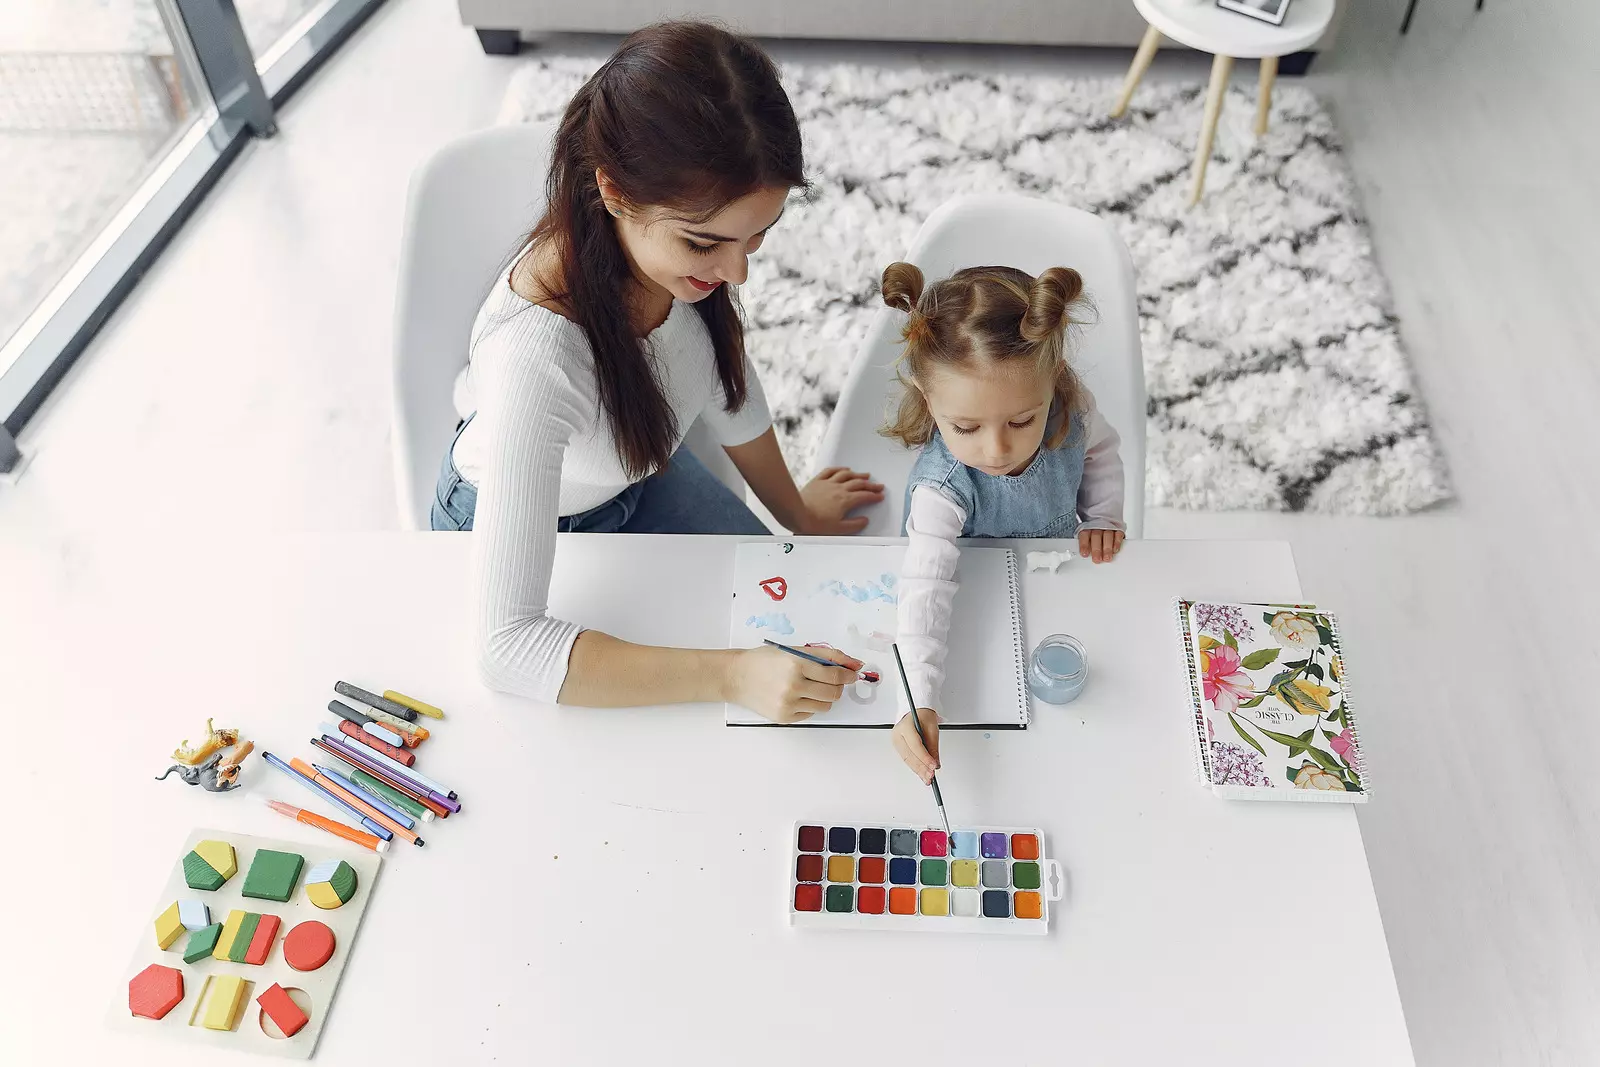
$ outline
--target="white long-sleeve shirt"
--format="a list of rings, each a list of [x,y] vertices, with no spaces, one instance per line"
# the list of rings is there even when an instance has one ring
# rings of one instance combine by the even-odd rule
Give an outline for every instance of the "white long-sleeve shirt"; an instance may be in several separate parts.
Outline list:
[[[948,632],[957,588],[956,573],[959,551],[956,542],[969,518],[963,506],[930,486],[918,486],[911,492],[906,525],[908,544],[902,567],[897,610],[897,641],[903,656],[907,678],[917,706],[939,710]],[[1124,474],[1118,453],[1119,437],[1100,414],[1090,395],[1084,465],[1077,498],[1081,529],[1123,530]]]
[[[614,497],[632,482],[622,467],[608,419],[600,408],[591,349],[581,328],[555,312],[522,299],[503,279],[482,306],[472,331],[472,358],[460,403],[477,414],[457,439],[452,457],[460,474],[478,488],[474,525],[474,573],[478,659],[484,679],[493,688],[554,703],[565,680],[571,647],[584,627],[548,614],[548,594],[559,517],[588,511]],[[747,401],[737,413],[727,413],[710,336],[693,305],[674,301],[666,320],[646,340],[657,378],[677,420],[679,443],[697,418],[704,420],[717,442],[730,447],[758,438],[772,423],[756,370],[746,360]]]

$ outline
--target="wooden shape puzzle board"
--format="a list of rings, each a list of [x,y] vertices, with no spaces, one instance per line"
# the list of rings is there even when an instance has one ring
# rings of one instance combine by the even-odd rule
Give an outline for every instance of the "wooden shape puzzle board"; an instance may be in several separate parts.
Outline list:
[[[381,856],[334,842],[299,843],[213,829],[192,830],[181,847],[174,847],[168,881],[154,898],[147,919],[139,924],[139,942],[112,1000],[106,1023],[115,1030],[167,1038],[175,1042],[298,1059],[311,1058],[381,868]],[[184,964],[181,950],[187,938],[179,938],[167,952],[158,948],[152,921],[173,899],[199,898],[209,906],[213,920],[221,923],[232,910],[280,916],[281,924],[263,966],[215,960],[210,954],[193,964]],[[357,873],[358,885],[350,901],[337,909],[317,908],[306,895],[303,873],[287,903],[243,896],[244,875],[259,848],[303,855],[302,873],[327,860],[345,860]],[[127,1008],[127,982],[153,962],[179,969],[184,975],[184,999],[161,1020],[133,1017]],[[209,976],[238,975],[250,984],[235,1027],[230,1031],[211,1030],[190,1020]],[[236,849],[239,874],[212,893],[189,889],[184,877],[182,858],[203,840],[227,841]],[[274,983],[303,990],[311,1000],[310,1021],[292,1038],[273,1038],[262,1030],[257,998]],[[282,952],[283,939],[301,922],[318,920],[333,930],[337,942],[331,959],[316,971],[300,972],[287,965]]]

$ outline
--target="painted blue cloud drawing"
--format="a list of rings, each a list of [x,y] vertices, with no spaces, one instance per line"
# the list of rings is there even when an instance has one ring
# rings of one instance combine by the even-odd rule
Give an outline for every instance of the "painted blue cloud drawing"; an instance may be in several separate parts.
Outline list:
[[[747,618],[745,625],[750,628],[759,629],[770,629],[776,636],[792,636],[795,632],[793,625],[786,614],[779,612],[772,612],[764,615],[753,615]]]
[[[822,584],[820,588],[821,592],[841,597],[856,603],[863,603],[874,600],[892,604],[896,603],[896,596],[890,589],[894,583],[894,575],[883,575],[884,582],[868,582],[863,585],[836,579]]]

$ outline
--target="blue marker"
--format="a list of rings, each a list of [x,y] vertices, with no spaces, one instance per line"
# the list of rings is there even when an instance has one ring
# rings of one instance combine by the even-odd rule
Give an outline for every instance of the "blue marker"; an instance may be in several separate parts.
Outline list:
[[[263,751],[262,756],[269,764],[282,771],[297,781],[356,817],[367,831],[387,842],[393,839],[392,831],[366,816],[352,805],[323,787],[313,780],[303,775],[278,757],[269,752]]]
[[[316,770],[367,803],[409,830],[414,829],[415,821],[409,814],[395,808],[381,797],[377,797],[345,776],[322,765],[312,764]]]

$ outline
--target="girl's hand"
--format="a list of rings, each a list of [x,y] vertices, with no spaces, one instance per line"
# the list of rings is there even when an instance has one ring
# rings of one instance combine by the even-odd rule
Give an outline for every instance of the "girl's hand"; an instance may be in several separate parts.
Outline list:
[[[926,784],[931,783],[935,771],[940,768],[939,755],[939,718],[937,712],[930,708],[918,708],[917,714],[927,741],[927,747],[923,745],[909,714],[903,716],[892,731],[892,739],[895,750],[910,769]]]
[[[832,648],[818,647],[810,649],[814,654],[842,665],[837,667],[827,667],[767,646],[735,652],[729,679],[727,699],[779,724],[798,722],[827,709],[841,697],[844,685],[854,684],[862,662]]]
[[[1123,531],[1099,529],[1079,530],[1079,547],[1081,557],[1091,557],[1095,563],[1109,562],[1119,551],[1125,539]]]
[[[795,533],[809,535],[854,534],[864,529],[869,520],[864,516],[846,517],[855,508],[879,502],[884,499],[884,485],[870,481],[870,474],[856,472],[844,467],[833,467],[820,472],[800,491],[805,513]]]

